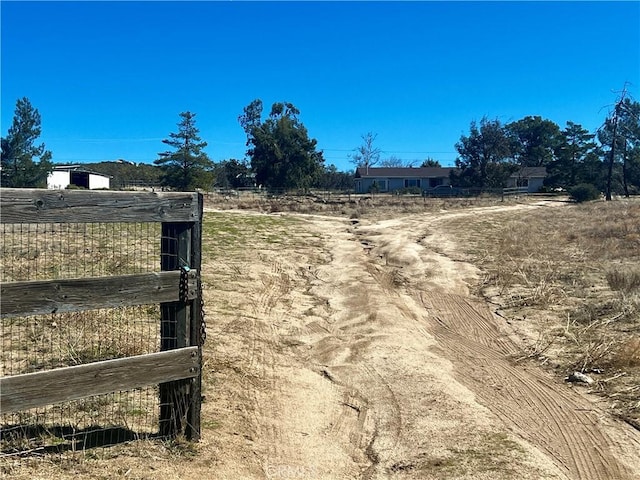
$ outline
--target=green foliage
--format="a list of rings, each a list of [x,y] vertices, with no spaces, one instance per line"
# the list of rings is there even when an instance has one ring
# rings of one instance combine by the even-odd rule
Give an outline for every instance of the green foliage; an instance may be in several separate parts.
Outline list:
[[[349,190],[353,189],[354,183],[354,173],[350,172],[344,172],[338,171],[336,166],[332,164],[333,165],[326,166],[320,176],[317,186],[329,190]]]
[[[417,187],[413,186],[415,187],[405,187],[397,190],[394,192],[398,195],[420,195],[423,193],[421,187]]]
[[[238,119],[247,134],[247,154],[251,160],[251,166],[255,176],[256,183],[270,188],[285,189],[297,188],[306,189],[317,183],[322,173],[324,160],[322,152],[316,151],[317,140],[309,138],[307,130],[298,118],[299,111],[292,103],[282,102],[273,104],[269,117],[261,122],[262,102],[258,99],[250,103]]]
[[[169,139],[164,139],[162,142],[176,150],[159,153],[159,158],[153,162],[163,170],[162,181],[163,185],[182,191],[191,191],[197,188],[210,189],[213,183],[214,177],[212,171],[213,163],[203,150],[207,145],[199,136],[199,131],[195,125],[195,114],[188,111],[180,113],[181,120],[178,124],[178,133],[169,133]]]
[[[607,200],[611,200],[611,193],[618,192],[628,195],[640,187],[640,103],[628,97],[625,98],[626,90],[616,103],[614,110],[605,120],[604,124],[598,129],[597,136],[602,146],[600,152],[607,170],[605,191]]]
[[[7,136],[1,139],[1,176],[0,185],[4,187],[46,187],[47,177],[53,168],[51,161],[52,153],[45,149],[44,142],[38,146],[33,145],[41,133],[41,117],[37,109],[33,108],[28,98],[25,97],[16,101],[16,107],[12,125],[9,129]],[[36,162],[35,157],[40,157]]]
[[[569,189],[570,196],[575,202],[579,203],[596,200],[600,198],[601,193],[596,186],[590,184],[582,183],[584,184],[579,184]]]
[[[462,135],[456,146],[460,156],[456,161],[457,170],[451,171],[451,181],[453,185],[462,187],[497,188],[504,186],[508,177],[517,170],[517,166],[510,162],[511,154],[510,143],[505,131],[499,120],[489,120],[484,116],[478,125],[474,120],[471,123],[469,136]]]
[[[548,165],[548,175],[545,184],[551,187],[559,187],[568,188],[579,183],[591,183],[595,185],[599,184],[599,177],[602,172],[602,166],[598,157],[593,155],[596,151],[596,145],[593,141],[595,135],[591,134],[580,125],[569,121],[566,127],[561,133],[560,141],[556,149],[556,158]]]
[[[429,167],[442,168],[440,162],[436,160],[431,158],[428,158],[424,160],[420,166],[421,167]]]
[[[215,186],[223,188],[237,188],[250,187],[254,186],[254,180],[249,166],[244,161],[233,159],[225,160],[214,165],[213,170],[215,178]]]
[[[555,158],[555,153],[562,140],[562,136],[559,126],[552,121],[543,119],[539,116],[528,116],[520,120],[510,123],[505,126],[505,131],[510,141],[510,146],[511,154],[521,167],[540,167],[549,165]]]

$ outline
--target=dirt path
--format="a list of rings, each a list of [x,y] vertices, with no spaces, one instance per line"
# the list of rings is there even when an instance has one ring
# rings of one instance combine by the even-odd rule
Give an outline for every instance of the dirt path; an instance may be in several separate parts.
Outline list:
[[[470,296],[468,286],[478,273],[473,266],[451,259],[457,243],[438,228],[452,216],[488,214],[505,209],[498,207],[426,217],[418,215],[374,223],[304,216],[306,237],[293,249],[269,248],[257,243],[251,260],[243,260],[241,276],[222,270],[211,282],[224,278],[224,284],[208,290],[208,305],[223,303],[231,307],[209,328],[213,344],[207,395],[213,399],[204,405],[203,415],[219,422],[202,442],[214,451],[215,465],[201,464],[198,469],[214,469],[216,478],[262,478],[367,479],[390,478],[441,479],[640,479],[640,435],[626,425],[612,420],[588,399],[532,365],[515,360],[524,355],[496,316],[480,301]],[[540,208],[534,205],[510,208]]]

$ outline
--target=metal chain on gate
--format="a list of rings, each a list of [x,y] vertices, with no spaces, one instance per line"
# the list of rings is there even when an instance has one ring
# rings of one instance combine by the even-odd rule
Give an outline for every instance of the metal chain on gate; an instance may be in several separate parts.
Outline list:
[[[205,342],[207,334],[206,329],[206,320],[205,316],[204,303],[202,291],[201,280],[199,284],[200,310],[201,325],[200,340],[200,346],[203,346]]]
[[[189,276],[190,268],[185,265],[180,267],[179,297],[181,302],[187,303],[189,299]],[[198,292],[201,323],[200,328],[200,346],[203,346],[205,342],[207,333],[206,330],[206,323],[201,278],[198,278]]]
[[[179,295],[179,300],[183,303],[187,303],[189,298],[189,276],[190,268],[185,265],[180,267]]]

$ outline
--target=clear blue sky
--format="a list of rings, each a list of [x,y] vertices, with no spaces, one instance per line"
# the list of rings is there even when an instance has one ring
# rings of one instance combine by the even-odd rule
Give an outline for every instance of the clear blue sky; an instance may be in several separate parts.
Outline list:
[[[263,100],[267,112],[275,101],[291,101],[301,112],[300,118],[328,160],[342,170],[353,168],[346,156],[361,143],[361,135],[373,131],[383,155],[421,161],[429,156],[451,166],[456,158],[455,145],[472,120],[486,116],[506,122],[537,114],[564,127],[568,119],[594,131],[603,121],[623,84],[631,81],[630,94],[640,100],[640,2],[473,2],[29,2],[1,1],[1,130],[4,137],[12,121],[16,100],[26,95],[42,115],[42,138],[56,163],[123,159],[151,163],[166,146],[160,142],[176,129],[180,111],[193,111],[211,159],[244,158],[246,137],[236,118],[255,97]]]

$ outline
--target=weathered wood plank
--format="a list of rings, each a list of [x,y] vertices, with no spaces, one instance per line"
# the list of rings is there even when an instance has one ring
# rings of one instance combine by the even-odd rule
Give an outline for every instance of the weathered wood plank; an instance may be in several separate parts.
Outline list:
[[[200,439],[201,432],[202,374],[191,379],[190,392],[190,404],[187,414],[187,418],[185,432],[186,438],[196,441]],[[191,302],[190,323],[190,345],[201,346],[204,340],[203,335],[202,324],[204,320],[203,315],[203,300],[201,297],[202,292],[201,288],[197,288],[198,296]],[[192,249],[191,268],[201,271],[202,253],[202,221],[194,223],[191,237]],[[202,194],[199,197],[199,204],[200,218],[202,218],[204,205]],[[200,355],[202,355],[202,347],[200,347]],[[198,276],[199,283],[202,277]]]
[[[198,193],[184,192],[133,192],[58,190],[34,189],[0,189],[0,223],[86,223],[141,222],[190,222],[199,221],[198,200]]]
[[[180,271],[166,271],[153,273],[116,276],[57,280],[12,282],[0,284],[0,318],[68,312],[104,308],[115,308],[124,306],[154,304],[179,300]],[[190,270],[189,275],[187,300],[193,299],[197,297],[198,275],[197,270]]]
[[[4,414],[57,403],[80,399],[85,397],[135,389],[170,381],[190,378],[200,375],[200,360],[197,346],[186,348],[94,363],[46,371],[0,378],[0,412]]]

